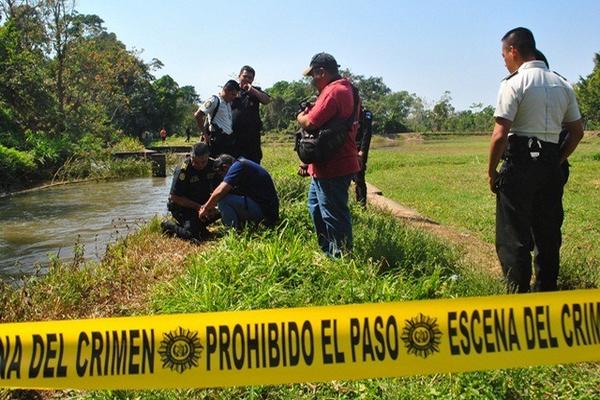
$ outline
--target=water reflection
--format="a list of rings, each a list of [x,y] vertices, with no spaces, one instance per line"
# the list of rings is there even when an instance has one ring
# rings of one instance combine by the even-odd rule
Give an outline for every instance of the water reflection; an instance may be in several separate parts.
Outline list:
[[[68,259],[73,257],[73,246],[78,242],[84,246],[84,256],[98,258],[103,255],[107,244],[132,231],[156,214],[162,215],[166,213],[166,204],[171,178],[139,178],[122,181],[93,182],[62,186],[33,192],[8,198],[0,199],[0,275],[8,275],[24,272],[32,272],[35,264],[47,262],[49,254],[59,254],[61,258]]]

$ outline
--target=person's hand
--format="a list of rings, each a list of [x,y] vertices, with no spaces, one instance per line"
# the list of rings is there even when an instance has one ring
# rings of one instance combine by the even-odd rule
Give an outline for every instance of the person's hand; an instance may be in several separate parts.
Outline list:
[[[307,177],[309,176],[308,169],[308,165],[304,163],[301,163],[297,172],[298,175],[302,177]]]
[[[362,150],[359,150],[358,153],[358,157],[361,169],[365,168],[364,167],[364,154]]]
[[[492,192],[492,193],[496,194],[497,193],[496,182],[498,174],[498,172],[494,170],[488,177],[488,181],[490,189]]]
[[[199,220],[206,221],[213,219],[217,216],[219,212],[217,208],[216,207],[208,208],[203,205],[203,207],[202,205],[198,211]]]
[[[249,92],[252,88],[252,85],[249,83],[244,83],[240,85],[241,89],[242,89]]]

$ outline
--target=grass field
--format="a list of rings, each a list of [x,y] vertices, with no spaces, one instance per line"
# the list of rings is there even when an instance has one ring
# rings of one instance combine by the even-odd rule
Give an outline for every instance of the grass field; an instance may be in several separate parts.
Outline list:
[[[367,180],[383,190],[384,195],[412,208],[438,222],[471,232],[488,243],[494,243],[495,197],[489,190],[487,183],[487,163],[489,136],[454,135],[437,138],[433,136],[420,140],[415,138],[407,140],[399,139],[392,143],[379,140],[370,154]],[[565,221],[563,227],[563,246],[562,250],[563,270],[560,284],[562,288],[591,287],[600,287],[600,235],[600,157],[600,136],[586,136],[570,160],[571,164],[571,175],[564,194]]]
[[[363,211],[353,203],[355,247],[352,258],[333,260],[323,256],[317,246],[305,204],[308,180],[295,176],[297,162],[290,145],[266,147],[266,167],[273,173],[282,202],[282,220],[277,229],[226,233],[222,231],[213,242],[197,248],[159,235],[159,220],[154,220],[146,227],[112,248],[101,263],[64,265],[57,261],[46,276],[33,279],[16,291],[0,284],[0,321],[99,316],[238,310],[315,305],[326,305],[485,295],[503,293],[500,281],[460,261],[458,251],[448,244],[376,210]],[[45,397],[99,399],[315,399],[572,399],[595,399],[600,391],[600,373],[596,363],[457,374],[442,374],[403,378],[205,390],[149,391],[114,391],[45,393]],[[471,163],[472,156],[462,154],[468,147],[470,152],[485,152],[485,141],[479,138],[472,141],[467,139],[459,145],[441,142],[430,145],[414,144],[412,152],[398,148],[374,151],[371,165],[374,177],[377,164],[382,168],[392,162],[399,163],[396,170],[388,166],[388,174],[397,179],[405,166],[433,164],[429,170],[435,176],[444,175],[450,165],[470,165],[472,169],[485,168],[485,162]],[[435,186],[422,176],[413,183],[413,192],[435,193]],[[429,208],[439,201],[438,214],[427,214],[440,221],[442,215],[452,215],[442,209],[451,205],[428,194]],[[388,196],[394,193],[382,180],[379,185]],[[469,225],[455,219],[454,226],[469,230]],[[428,213],[418,201],[411,206]],[[485,239],[484,224],[479,235]],[[437,159],[428,162],[420,157]]]

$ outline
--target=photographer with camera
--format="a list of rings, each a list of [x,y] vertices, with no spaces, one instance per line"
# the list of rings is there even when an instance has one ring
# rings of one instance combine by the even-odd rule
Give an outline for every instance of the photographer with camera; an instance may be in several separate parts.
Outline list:
[[[351,119],[344,142],[326,160],[300,165],[299,176],[312,176],[308,196],[308,206],[316,231],[319,245],[324,252],[331,257],[340,257],[344,251],[352,251],[352,225],[350,211],[348,205],[348,190],[353,175],[360,170],[355,140],[359,114],[355,108],[361,103],[351,83],[339,74],[338,65],[334,57],[326,53],[317,53],[312,59],[308,68],[304,72],[304,76],[312,76],[312,83],[317,89],[319,94],[314,105],[305,107],[297,116],[298,123],[305,131],[315,131],[334,121],[346,121]]]
[[[233,124],[231,103],[238,95],[240,91],[240,85],[234,80],[230,80],[226,82],[218,96],[214,95],[202,104],[194,114],[198,127],[202,131],[204,140],[209,145],[210,151],[210,156],[214,157],[225,153],[230,154],[235,153],[235,142],[233,134]]]

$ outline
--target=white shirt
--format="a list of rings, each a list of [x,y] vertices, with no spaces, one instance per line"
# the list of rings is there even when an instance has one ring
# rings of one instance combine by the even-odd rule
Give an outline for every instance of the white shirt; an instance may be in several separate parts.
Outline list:
[[[216,95],[213,95],[201,105],[199,108],[206,116],[209,120],[211,124],[215,124],[222,129],[224,133],[229,135],[233,132],[232,125],[232,114],[231,103],[227,103],[220,95],[218,99]],[[212,114],[218,103],[219,107],[213,119],[212,118]]]
[[[569,83],[558,74],[547,69],[543,61],[529,61],[522,64],[517,71],[501,82],[497,104],[494,116],[499,117],[512,121],[510,132],[519,136],[534,136],[541,140],[554,143],[558,143],[560,131],[564,122],[571,122],[579,120],[581,116],[573,89]]]

